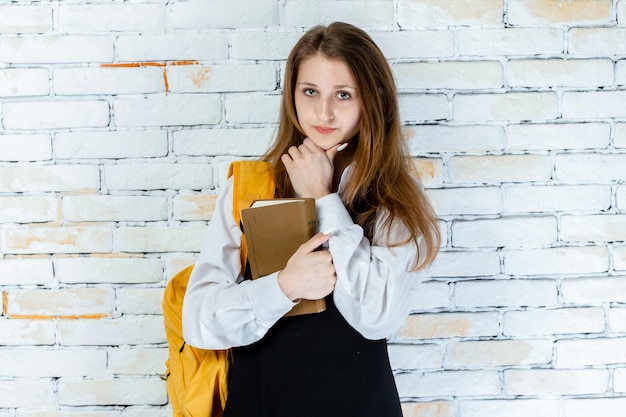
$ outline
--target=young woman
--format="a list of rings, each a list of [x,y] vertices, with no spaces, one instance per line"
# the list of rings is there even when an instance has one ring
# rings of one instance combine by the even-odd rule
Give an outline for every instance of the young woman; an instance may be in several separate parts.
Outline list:
[[[184,302],[183,327],[186,341],[193,346],[208,349],[234,348],[225,417],[338,416],[400,417],[402,413],[388,357],[386,341],[407,318],[410,289],[420,282],[420,271],[433,262],[438,251],[440,237],[436,216],[410,169],[411,164],[403,145],[393,73],[380,50],[365,32],[349,24],[336,22],[327,26],[316,26],[304,34],[290,53],[286,65],[278,138],[263,158],[273,164],[277,197],[315,197],[320,233],[299,248],[282,271],[253,281],[244,279],[240,271],[239,255],[242,233],[232,217],[232,180],[223,189],[209,227],[208,237],[191,276]],[[318,314],[283,317],[300,299],[315,299],[326,298],[327,310]]]

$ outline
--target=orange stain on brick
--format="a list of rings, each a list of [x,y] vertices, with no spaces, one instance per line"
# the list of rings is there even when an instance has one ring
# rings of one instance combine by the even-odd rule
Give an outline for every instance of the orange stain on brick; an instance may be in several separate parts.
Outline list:
[[[417,339],[429,339],[449,337],[459,337],[466,336],[473,325],[469,319],[462,317],[441,317],[437,315],[416,315],[408,317],[403,326],[398,332],[398,336],[402,338]]]
[[[420,160],[418,161],[414,161],[414,165],[417,171],[418,178],[423,181],[427,179],[434,179],[436,171],[434,162],[430,161],[424,161]]]
[[[211,67],[202,67],[200,68],[195,68],[191,73],[191,80],[194,85],[199,88],[209,80],[210,78]]]
[[[139,62],[117,63],[109,63],[101,64],[101,67],[106,68],[130,68],[153,67],[163,67],[163,77],[165,93],[168,94],[169,92],[169,84],[167,76],[167,67],[170,66],[195,65],[199,65],[199,62],[195,60],[182,60],[180,61],[166,61],[162,62],[154,61]]]
[[[90,319],[100,319],[109,318],[109,316],[105,314],[96,314],[74,315],[26,315],[15,314],[11,315],[7,315],[9,319],[13,319],[42,320],[49,320],[60,319],[67,320]]]
[[[610,18],[611,8],[611,0],[532,0],[527,3],[527,9],[535,16],[540,19],[555,23],[562,23],[574,21],[591,21],[602,20]]]

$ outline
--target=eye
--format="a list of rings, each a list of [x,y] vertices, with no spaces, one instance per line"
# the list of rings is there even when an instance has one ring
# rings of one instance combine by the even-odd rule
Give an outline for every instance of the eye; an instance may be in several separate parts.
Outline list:
[[[317,93],[314,89],[310,88],[305,88],[303,91],[303,93],[307,96],[315,96]]]
[[[341,91],[337,93],[337,97],[341,100],[346,100],[350,98],[351,98],[350,94],[344,91]]]

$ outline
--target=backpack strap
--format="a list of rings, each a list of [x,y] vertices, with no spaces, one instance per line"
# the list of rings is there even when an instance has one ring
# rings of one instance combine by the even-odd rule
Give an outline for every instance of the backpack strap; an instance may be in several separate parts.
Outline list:
[[[236,224],[240,225],[241,217],[241,210],[249,208],[254,201],[258,199],[274,198],[275,187],[275,183],[273,175],[272,166],[269,162],[258,160],[242,160],[232,162],[229,167],[228,174],[228,178],[233,177],[234,184],[233,191],[233,216]],[[241,244],[240,257],[241,268],[242,274],[245,269],[247,258],[247,246],[244,237]]]

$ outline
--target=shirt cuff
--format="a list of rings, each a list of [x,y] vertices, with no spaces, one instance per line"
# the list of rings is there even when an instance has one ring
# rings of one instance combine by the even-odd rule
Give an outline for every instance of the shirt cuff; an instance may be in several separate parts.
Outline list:
[[[353,225],[354,223],[351,217],[339,195],[336,193],[332,193],[316,200],[316,207],[319,226],[319,232],[327,234]]]
[[[282,291],[278,283],[278,272],[262,277],[250,282],[246,287],[247,297],[253,309],[261,323],[273,323],[297,304],[291,301]]]

